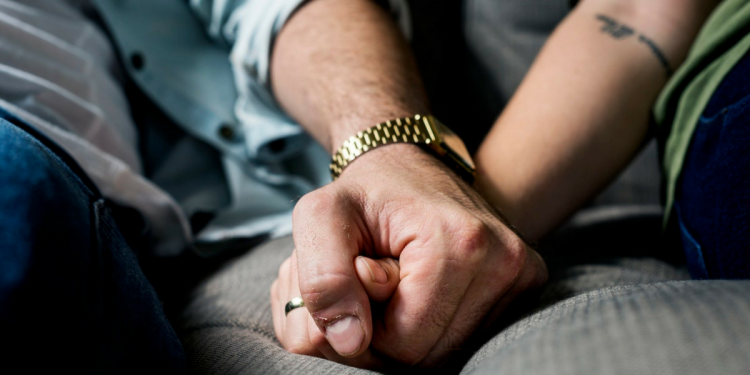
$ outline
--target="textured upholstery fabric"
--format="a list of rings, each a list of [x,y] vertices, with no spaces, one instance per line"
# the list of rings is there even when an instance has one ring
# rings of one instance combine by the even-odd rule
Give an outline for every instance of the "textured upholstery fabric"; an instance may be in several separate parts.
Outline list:
[[[484,346],[464,369],[465,374],[683,374],[747,374],[750,369],[750,289],[750,281],[673,281],[598,289],[564,301],[529,317],[508,328]]]
[[[548,259],[552,278],[534,304],[528,307],[525,316],[501,331],[475,353],[462,373],[597,374],[651,373],[676,374],[704,374],[715,368],[730,373],[746,373],[750,368],[750,321],[750,281],[685,281],[687,274],[684,268],[651,257],[595,257],[568,253]],[[284,258],[291,254],[293,246],[291,238],[282,238],[265,244],[232,261],[196,289],[190,304],[184,311],[178,330],[182,336],[190,368],[198,374],[332,374],[370,373],[319,359],[291,354],[284,351],[274,337],[269,298],[270,287]]]
[[[290,236],[259,246],[243,256],[235,259],[196,289],[190,303],[185,310],[177,329],[182,338],[188,359],[188,367],[196,374],[346,374],[371,373],[316,358],[291,354],[281,348],[274,335],[270,303],[270,288],[284,259],[291,254],[294,245]]]

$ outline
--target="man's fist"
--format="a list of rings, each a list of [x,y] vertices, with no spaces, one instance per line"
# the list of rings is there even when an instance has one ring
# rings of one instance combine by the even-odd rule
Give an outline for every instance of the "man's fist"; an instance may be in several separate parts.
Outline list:
[[[273,313],[275,334],[283,346],[288,350],[294,353],[322,357],[357,367],[375,368],[383,366],[383,361],[368,350],[355,358],[346,358],[341,356],[332,348],[307,311],[303,308],[293,310],[285,314],[286,303],[300,296],[296,251],[291,257],[285,260],[279,270],[279,276],[272,286],[271,291],[271,302]],[[398,284],[400,271],[398,262],[391,258],[373,259],[361,256],[356,258],[355,266],[358,278],[371,300],[375,302],[384,302],[388,300],[395,290]],[[359,339],[353,338],[354,343]]]
[[[272,295],[276,330],[284,347],[294,352],[315,355],[358,366],[376,366],[380,355],[411,365],[430,366],[438,363],[463,342],[481,325],[490,322],[517,294],[546,282],[547,271],[542,259],[502,222],[495,212],[479,195],[439,161],[413,145],[392,145],[369,152],[350,164],[337,181],[303,197],[296,206],[294,217],[295,258],[284,264]],[[386,284],[395,282],[395,290],[387,286],[372,291],[371,284],[359,282],[358,272],[364,269],[357,259],[361,255],[371,258],[399,259],[398,278],[386,278]],[[309,313],[301,324],[299,319],[288,319],[294,314],[305,314],[300,311],[290,312],[289,317],[283,315],[283,305],[295,296],[297,288]],[[374,317],[371,301],[385,301]],[[373,279],[384,279],[373,271]],[[278,290],[282,283],[286,289],[282,294]]]

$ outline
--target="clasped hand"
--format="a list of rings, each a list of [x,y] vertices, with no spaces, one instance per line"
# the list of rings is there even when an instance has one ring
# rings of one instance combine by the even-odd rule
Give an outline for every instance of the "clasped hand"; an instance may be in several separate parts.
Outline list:
[[[275,333],[284,348],[295,353],[317,356],[359,367],[379,367],[386,358],[409,364],[429,367],[440,363],[478,328],[496,319],[508,303],[524,291],[544,283],[547,277],[546,267],[540,256],[503,223],[489,204],[438,160],[413,145],[393,145],[368,152],[350,165],[337,181],[303,197],[296,206],[293,219],[294,253],[281,267],[271,291]],[[285,316],[284,307],[291,298],[302,296],[306,308],[295,309]]]

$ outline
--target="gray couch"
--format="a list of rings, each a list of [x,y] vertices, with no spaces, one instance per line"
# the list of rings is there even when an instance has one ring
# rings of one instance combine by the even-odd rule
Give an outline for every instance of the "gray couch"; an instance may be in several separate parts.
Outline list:
[[[750,281],[689,281],[685,268],[654,257],[644,256],[608,256],[594,253],[590,250],[606,251],[606,245],[579,252],[574,242],[565,242],[573,247],[547,258],[552,278],[535,300],[522,306],[524,310],[479,348],[462,348],[470,358],[461,373],[537,374],[748,374],[750,366]],[[370,373],[317,358],[296,355],[284,351],[274,337],[268,292],[282,260],[290,254],[293,246],[291,237],[269,242],[232,261],[196,289],[178,327],[192,371],[202,374]],[[621,238],[632,236],[628,229]]]

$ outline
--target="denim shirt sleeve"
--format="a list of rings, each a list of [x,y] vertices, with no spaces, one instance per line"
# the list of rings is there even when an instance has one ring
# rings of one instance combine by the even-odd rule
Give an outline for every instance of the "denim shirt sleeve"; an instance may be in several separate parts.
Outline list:
[[[243,130],[246,149],[248,158],[273,162],[282,160],[304,148],[308,139],[302,128],[282,111],[275,99],[269,85],[269,73],[270,57],[274,39],[293,12],[307,0],[191,0],[190,4],[192,9],[205,24],[210,37],[218,43],[227,44],[231,49],[230,59],[238,95],[238,99],[235,105],[235,114]],[[390,7],[405,35],[409,38],[410,32],[409,15],[405,0],[389,0]]]
[[[193,11],[205,24],[210,37],[218,43],[230,45],[231,50],[230,57],[238,98],[235,104],[234,112],[244,134],[245,146],[248,158],[261,161],[274,162],[285,159],[303,149],[309,140],[303,129],[283,112],[274,98],[269,87],[269,69],[271,49],[275,37],[290,15],[306,0],[191,0],[190,4]]]

